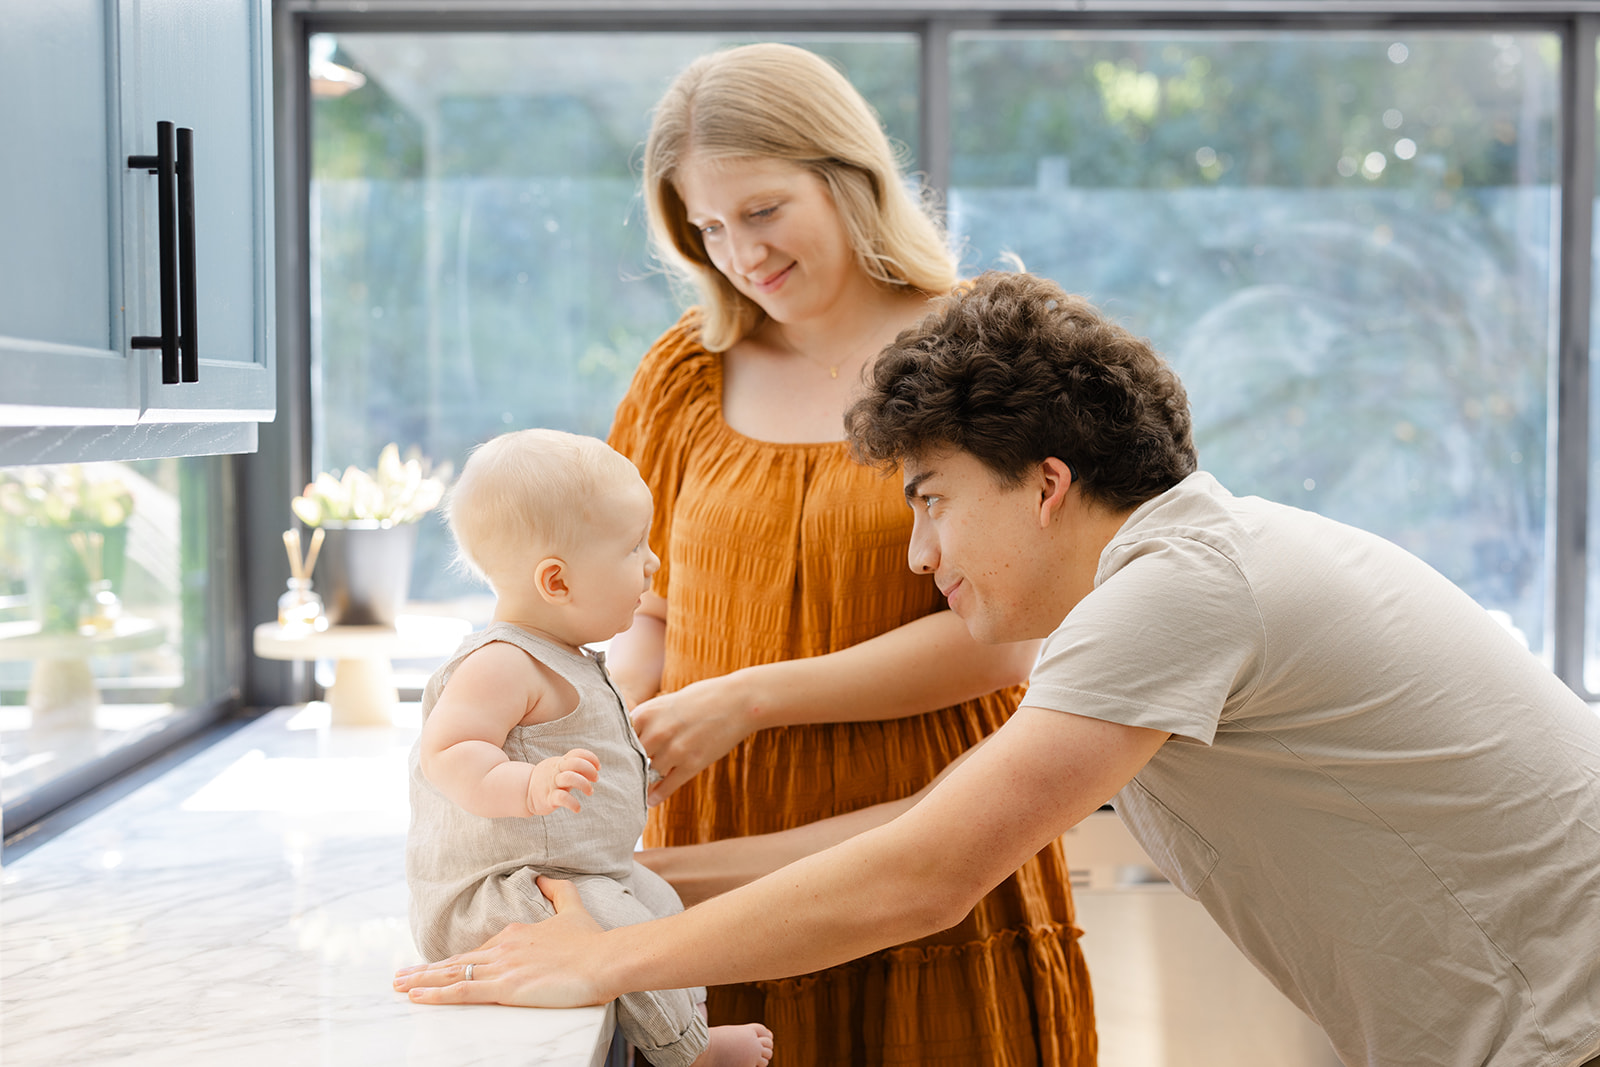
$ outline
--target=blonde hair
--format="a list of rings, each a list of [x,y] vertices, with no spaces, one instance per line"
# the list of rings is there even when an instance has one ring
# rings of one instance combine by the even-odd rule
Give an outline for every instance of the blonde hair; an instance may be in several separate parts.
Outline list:
[[[598,439],[547,429],[529,429],[502,434],[473,449],[448,495],[445,512],[456,543],[456,563],[497,587],[496,578],[519,561],[533,563],[544,554],[562,551],[578,543],[592,517],[591,507],[619,478],[639,478],[633,463]]]
[[[759,324],[764,313],[712,265],[697,228],[691,225],[675,183],[679,167],[690,157],[706,160],[749,158],[784,160],[809,169],[826,183],[843,221],[862,271],[882,285],[910,287],[934,296],[948,291],[956,281],[956,262],[925,200],[909,192],[894,152],[874,111],[841,73],[815,53],[787,45],[764,42],[700,56],[679,75],[657,105],[645,149],[643,183],[652,240],[658,255],[693,284],[702,305],[701,340],[711,351],[725,350]]]

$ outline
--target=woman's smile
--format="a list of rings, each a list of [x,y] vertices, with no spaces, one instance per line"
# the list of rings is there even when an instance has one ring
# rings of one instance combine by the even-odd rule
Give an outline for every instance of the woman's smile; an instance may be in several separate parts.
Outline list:
[[[780,287],[790,274],[796,264],[791,261],[791,264],[774,274],[759,280],[752,278],[748,279],[752,287],[764,294],[773,292]]]

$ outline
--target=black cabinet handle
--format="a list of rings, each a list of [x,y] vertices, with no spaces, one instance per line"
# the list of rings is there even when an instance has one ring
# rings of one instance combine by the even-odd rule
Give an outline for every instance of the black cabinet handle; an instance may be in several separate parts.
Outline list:
[[[179,342],[181,357],[181,381],[197,383],[199,364],[197,325],[193,131],[188,128],[178,128],[176,134],[177,221],[179,252],[181,327]]]
[[[129,169],[147,169],[158,179],[159,280],[160,336],[132,336],[130,343],[133,349],[161,349],[163,385],[198,381],[199,360],[197,334],[193,129],[174,128],[172,121],[157,122],[157,155],[129,155]]]
[[[162,355],[162,380],[166,385],[180,381],[179,350],[179,309],[175,223],[176,208],[174,182],[175,172],[174,126],[170,121],[157,122],[157,155],[129,155],[128,162],[129,169],[147,169],[158,178],[159,280],[160,336],[132,336],[130,344],[133,349],[160,348]]]

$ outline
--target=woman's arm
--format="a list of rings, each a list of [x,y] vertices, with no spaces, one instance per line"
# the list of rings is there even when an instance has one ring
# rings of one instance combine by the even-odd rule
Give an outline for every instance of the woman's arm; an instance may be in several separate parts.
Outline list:
[[[986,646],[974,640],[959,617],[945,609],[833,654],[747,667],[643,702],[634,709],[634,726],[662,779],[650,791],[650,803],[657,803],[752,732],[767,727],[823,722],[871,721],[907,717],[955,704],[1025,680],[1037,656],[1038,641]]]
[[[420,1003],[494,1002],[519,1005],[564,1006],[601,1003],[623,992],[761,980],[807,973],[947,928],[960,920],[980,897],[1048,843],[1108,800],[1149,760],[1168,736],[1164,733],[1024,706],[985,746],[922,801],[897,819],[675,916],[602,932],[583,911],[571,884],[541,880],[541,886],[556,903],[558,915],[534,925],[512,924],[478,950],[396,974],[395,986]],[[474,981],[464,981],[464,965],[474,965]]]
[[[667,601],[655,593],[646,591],[629,629],[614,636],[609,643],[606,658],[606,666],[612,680],[630,708],[653,697],[659,692],[663,670],[665,650],[665,625]]]

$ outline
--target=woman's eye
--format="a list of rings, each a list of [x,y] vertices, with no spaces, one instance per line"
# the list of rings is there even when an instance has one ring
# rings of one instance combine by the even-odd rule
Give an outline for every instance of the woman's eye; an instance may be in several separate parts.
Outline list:
[[[776,206],[772,206],[754,210],[750,213],[753,219],[760,220],[770,218],[777,210]]]
[[[710,236],[720,228],[716,223],[708,223],[697,227],[702,236]]]

